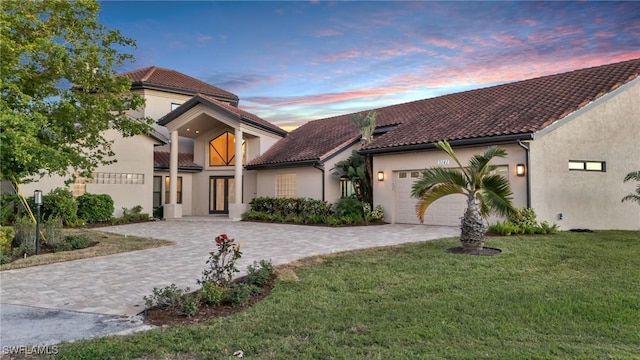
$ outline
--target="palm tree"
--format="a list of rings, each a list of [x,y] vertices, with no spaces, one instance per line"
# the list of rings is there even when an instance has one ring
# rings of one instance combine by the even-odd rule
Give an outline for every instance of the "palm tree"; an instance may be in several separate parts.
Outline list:
[[[502,176],[492,173],[497,168],[489,162],[495,157],[504,158],[507,154],[505,150],[499,147],[493,146],[489,148],[481,155],[475,155],[471,158],[467,167],[462,165],[448,142],[440,140],[435,146],[446,152],[457,164],[458,168],[446,168],[434,167],[423,171],[418,179],[413,183],[411,195],[419,199],[415,209],[418,217],[423,223],[426,210],[431,204],[442,197],[454,194],[464,194],[467,198],[467,207],[461,222],[461,241],[464,252],[474,252],[483,248],[488,226],[484,218],[493,213],[506,216],[515,211],[511,201],[512,192],[508,180]]]
[[[631,180],[637,181],[638,183],[634,195],[633,193],[625,196],[621,201],[623,202],[628,201],[636,202],[640,205],[640,169],[639,171],[631,172],[626,175],[623,181],[624,182]]]

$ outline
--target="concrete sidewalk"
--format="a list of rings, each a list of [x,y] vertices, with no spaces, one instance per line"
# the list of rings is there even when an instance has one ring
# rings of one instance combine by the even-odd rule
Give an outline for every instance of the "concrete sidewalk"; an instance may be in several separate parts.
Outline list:
[[[176,241],[175,245],[139,251],[0,272],[0,305],[2,336],[6,336],[6,304],[48,309],[125,317],[130,317],[144,310],[143,296],[151,294],[153,287],[163,287],[174,283],[179,287],[197,288],[196,280],[200,278],[210,252],[214,249],[214,238],[223,232],[240,242],[243,255],[238,267],[243,270],[255,260],[270,259],[276,266],[309,256],[349,250],[459,236],[458,228],[411,225],[387,225],[339,228],[229,221],[225,219],[201,217],[191,217],[182,219],[100,228],[101,231]]]

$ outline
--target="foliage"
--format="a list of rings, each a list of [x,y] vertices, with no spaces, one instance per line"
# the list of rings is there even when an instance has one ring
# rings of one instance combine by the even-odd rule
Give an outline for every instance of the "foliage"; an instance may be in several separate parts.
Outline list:
[[[210,268],[203,270],[202,278],[198,280],[198,284],[210,283],[222,287],[227,287],[232,279],[235,273],[239,272],[235,263],[241,258],[242,254],[240,250],[240,246],[234,243],[234,239],[225,234],[221,234],[215,238],[216,249],[209,254],[211,254],[206,263]]]
[[[13,228],[6,226],[0,226],[0,264],[8,263],[11,259],[11,247],[14,235]]]
[[[0,172],[1,180],[10,180],[15,183],[26,183],[36,175],[48,174],[89,176],[97,165],[114,162],[109,140],[103,138],[103,132],[113,129],[127,136],[149,132],[152,119],[134,119],[127,115],[127,110],[140,108],[145,104],[142,96],[130,92],[131,81],[126,77],[117,75],[116,70],[134,57],[119,51],[135,45],[135,41],[122,35],[119,31],[110,30],[98,22],[99,3],[91,0],[72,1],[3,1],[0,16],[0,114],[2,120]]]
[[[371,205],[367,203],[366,203],[364,204],[363,205],[363,209],[365,221],[368,223],[373,221],[377,222],[382,220],[384,216],[384,210],[382,206],[383,205],[377,205],[373,211],[371,209]]]
[[[365,158],[355,150],[353,150],[351,156],[345,160],[337,162],[335,166],[336,170],[333,174],[335,176],[348,179],[352,182],[356,198],[362,202],[371,204],[373,198],[371,177],[367,169]]]
[[[84,234],[79,234],[81,235],[69,235],[64,238],[64,243],[68,244],[68,246],[71,250],[75,250],[87,248],[90,244],[91,240],[88,236]]]
[[[12,244],[12,247],[14,255],[31,255],[35,253],[36,224],[28,217],[19,217],[14,224],[14,236]]]
[[[62,220],[65,225],[71,225],[76,223],[78,206],[70,190],[63,188],[56,188],[47,194],[42,196],[43,203],[42,208],[42,219],[58,218]],[[28,201],[32,210],[35,214],[36,210],[34,198],[31,196]]]
[[[357,199],[351,198],[340,198],[334,205],[335,209],[334,212],[336,217],[356,217],[360,219],[360,221],[364,220],[364,210],[363,203]]]
[[[351,119],[352,124],[361,131],[362,136],[361,141],[363,145],[369,144],[373,139],[373,134],[375,130],[377,113],[374,111],[370,111],[365,115],[361,113],[353,115]]]
[[[20,199],[18,195],[14,193],[2,193],[0,196],[0,225],[6,226],[11,225],[15,222],[16,218],[24,215],[25,211]]]
[[[197,297],[190,293],[190,289],[188,287],[184,289],[179,289],[173,282],[172,284],[163,288],[153,288],[152,295],[143,297],[147,309],[155,307],[164,308],[169,308],[178,315],[193,316],[199,310],[199,303]]]
[[[247,274],[245,278],[246,283],[260,287],[266,285],[271,275],[273,274],[274,268],[270,260],[261,260],[258,262],[254,260],[253,264],[248,266],[247,270]]]
[[[65,238],[62,232],[63,227],[62,220],[58,218],[50,218],[42,224],[42,230],[44,237],[46,245],[54,249],[58,246],[63,242]]]
[[[460,239],[465,250],[466,251],[483,246],[487,229],[487,224],[483,218],[493,213],[505,216],[510,215],[514,210],[511,200],[512,192],[507,178],[493,173],[497,166],[489,164],[494,157],[504,158],[507,154],[504,149],[494,146],[490,147],[482,154],[475,154],[470,160],[468,166],[462,165],[448,142],[440,141],[436,144],[437,148],[444,151],[459,165],[454,169],[435,167],[424,170],[413,185],[411,195],[417,198],[416,213],[422,223],[424,219],[425,212],[432,203],[443,197],[455,194],[464,194],[467,198],[467,208],[462,219]]]
[[[154,207],[153,210],[152,214],[153,218],[158,219],[163,219],[164,217],[164,207],[162,206],[156,206],[158,207]]]
[[[229,289],[209,282],[202,284],[202,287],[200,291],[200,297],[202,301],[210,305],[220,305],[229,295]]]
[[[142,206],[137,205],[130,209],[123,207],[122,209],[123,215],[120,217],[111,219],[111,223],[114,225],[142,222],[148,221],[150,220],[149,213],[142,213]]]
[[[110,195],[106,194],[94,194],[86,193],[76,198],[78,209],[77,213],[79,217],[88,223],[104,222],[110,220],[114,211],[114,202]]]
[[[307,218],[311,216],[328,216],[331,212],[331,205],[325,201],[308,198],[286,198],[264,197],[259,197],[252,199],[250,203],[251,211],[268,213],[273,215],[277,214],[285,217],[292,216],[298,216],[303,218]]]
[[[488,230],[492,233],[504,236],[527,234],[527,235],[538,234],[554,234],[558,232],[559,226],[556,224],[551,225],[546,222],[538,223],[535,217],[537,217],[533,208],[521,208],[515,210],[508,218],[508,220],[503,222],[499,221],[489,226]]]
[[[230,289],[231,293],[230,296],[231,306],[239,306],[244,304],[250,300],[252,296],[261,295],[261,288],[255,285],[247,283],[235,283]]]
[[[621,201],[623,202],[627,201],[636,202],[640,205],[640,170],[637,171],[628,173],[625,177],[623,181],[624,182],[630,181],[632,180],[638,182],[636,186],[635,192],[630,194],[623,197]]]

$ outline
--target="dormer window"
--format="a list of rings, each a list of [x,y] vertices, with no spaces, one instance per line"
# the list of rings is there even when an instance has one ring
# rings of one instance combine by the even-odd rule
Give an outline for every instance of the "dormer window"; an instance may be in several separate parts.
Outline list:
[[[233,133],[229,132],[225,132],[209,142],[209,166],[231,166],[235,165],[235,137]],[[244,140],[242,142],[242,163],[245,164],[245,148],[246,144]]]

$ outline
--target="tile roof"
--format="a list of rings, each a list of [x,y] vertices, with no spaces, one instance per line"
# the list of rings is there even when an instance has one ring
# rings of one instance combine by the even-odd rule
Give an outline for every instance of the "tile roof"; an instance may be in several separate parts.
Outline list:
[[[201,171],[203,167],[193,162],[193,154],[189,153],[178,153],[178,168],[181,170],[188,170]],[[154,151],[154,169],[169,169],[170,163],[170,152]]]
[[[199,93],[228,99],[237,104],[239,99],[237,95],[204,82],[174,70],[153,66],[143,68],[131,71],[121,74],[130,78],[132,82],[132,89],[141,88],[159,88],[163,90],[171,90],[189,95],[194,95]]]
[[[399,125],[378,137],[362,150],[365,152],[385,152],[410,147],[421,147],[442,140],[467,140],[529,135],[544,128],[626,83],[640,76],[640,58],[627,61],[463,92],[374,109],[377,114],[377,128],[395,124]],[[284,165],[292,163],[321,161],[323,156],[349,139],[358,140],[359,132],[350,122],[353,113],[309,122],[293,131],[258,158],[249,163],[249,167]]]
[[[196,94],[196,95],[173,111],[158,120],[158,124],[164,126],[190,109],[201,103],[211,107],[219,109],[238,119],[238,121],[244,122],[264,129],[281,136],[286,136],[287,132],[279,127],[253,114],[232,105],[226,102],[210,96],[202,94]]]

